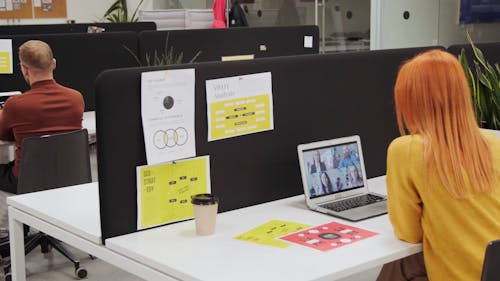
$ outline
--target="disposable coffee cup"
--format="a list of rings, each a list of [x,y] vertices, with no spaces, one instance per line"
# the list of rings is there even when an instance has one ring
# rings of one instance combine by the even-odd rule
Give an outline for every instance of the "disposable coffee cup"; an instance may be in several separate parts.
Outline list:
[[[216,218],[218,207],[218,199],[216,195],[210,194],[196,194],[191,197],[194,211],[196,230],[196,235],[211,235],[215,233]]]

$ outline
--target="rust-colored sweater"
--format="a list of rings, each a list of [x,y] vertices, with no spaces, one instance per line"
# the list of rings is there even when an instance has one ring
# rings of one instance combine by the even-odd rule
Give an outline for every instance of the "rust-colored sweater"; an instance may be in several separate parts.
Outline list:
[[[30,90],[20,95],[10,97],[5,104],[3,110],[0,110],[0,139],[7,141],[15,141],[15,164],[13,168],[13,174],[17,177],[19,173],[19,166],[21,154],[21,146],[22,142],[25,137],[36,136],[80,129],[82,125],[84,106],[83,96],[77,91],[60,85],[53,80],[44,80],[33,83]]]

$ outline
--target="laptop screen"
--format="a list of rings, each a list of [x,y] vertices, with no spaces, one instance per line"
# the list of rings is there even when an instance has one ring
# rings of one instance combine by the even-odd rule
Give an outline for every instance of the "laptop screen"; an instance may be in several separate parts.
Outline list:
[[[349,142],[330,146],[306,150],[303,151],[304,167],[306,170],[306,180],[310,198],[315,198],[340,192],[364,187],[363,174],[363,170],[361,166],[357,142]]]

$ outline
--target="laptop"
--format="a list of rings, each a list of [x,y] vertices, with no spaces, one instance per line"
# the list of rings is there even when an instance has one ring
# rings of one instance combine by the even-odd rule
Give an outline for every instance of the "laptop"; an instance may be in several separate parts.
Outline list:
[[[21,94],[21,92],[19,91],[13,91],[9,92],[0,92],[0,107],[3,107],[4,104],[8,98],[12,96]]]
[[[359,135],[298,145],[298,154],[305,197],[307,206],[312,210],[352,221],[357,221],[387,213],[387,201],[385,196],[369,192],[367,182],[360,140]]]

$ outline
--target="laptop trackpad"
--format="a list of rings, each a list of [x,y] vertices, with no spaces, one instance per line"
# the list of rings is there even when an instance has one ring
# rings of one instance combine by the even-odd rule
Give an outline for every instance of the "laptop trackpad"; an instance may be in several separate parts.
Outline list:
[[[387,201],[382,201],[384,202],[379,202],[356,208],[350,209],[337,213],[340,216],[345,217],[351,220],[359,220],[374,216],[375,216],[387,213]]]

